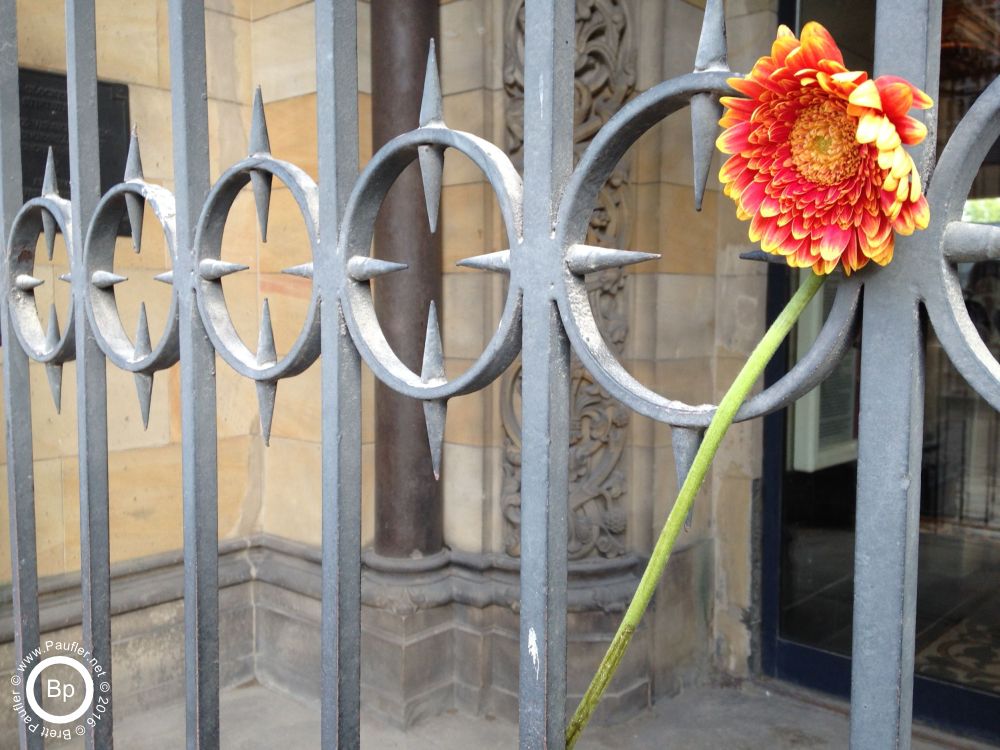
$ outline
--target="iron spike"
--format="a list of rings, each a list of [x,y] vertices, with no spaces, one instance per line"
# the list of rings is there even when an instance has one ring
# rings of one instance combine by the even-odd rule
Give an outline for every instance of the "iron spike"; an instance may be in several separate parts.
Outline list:
[[[124,181],[140,180],[144,179],[143,169],[141,159],[137,128],[134,124],[131,131],[126,167],[124,174]]]
[[[249,157],[269,156],[270,152],[270,146],[261,90],[259,85],[255,91],[252,109],[252,119],[249,146]],[[255,169],[250,171],[252,190],[253,190],[262,242],[266,242],[270,199],[272,186],[272,176],[270,172]]]
[[[262,242],[266,243],[269,213],[269,206],[272,189],[272,173],[255,169],[250,174],[261,238]]]
[[[270,145],[260,85],[255,91],[252,109],[252,118],[248,157],[270,155]]]
[[[274,381],[256,381],[256,387],[259,405],[260,420],[263,438],[265,446],[269,446],[269,442],[276,394],[277,383]]]
[[[19,290],[24,292],[31,291],[45,283],[44,280],[40,279],[28,274],[18,274],[15,278],[15,287]]]
[[[370,257],[366,255],[357,255],[351,257],[348,263],[348,275],[356,281],[368,281],[372,279],[408,268],[407,264],[392,262]]]
[[[61,413],[61,396],[62,374],[62,363],[46,363],[46,374],[55,407],[57,413]]]
[[[725,16],[723,0],[706,0],[702,27],[696,54],[695,71],[714,70],[728,70]]]
[[[277,357],[268,299],[266,297],[263,304],[262,320],[259,334],[257,351],[256,356],[257,364],[261,366],[274,365],[277,361]]]
[[[314,265],[312,262],[308,262],[288,268],[282,269],[281,273],[304,278],[312,279],[314,274]]]
[[[444,382],[445,376],[443,349],[435,302],[431,301],[429,308],[421,374],[421,380],[425,383],[435,383]],[[447,406],[445,400],[424,401],[423,407],[434,476],[439,481],[440,476]]]
[[[432,464],[432,469],[435,480],[440,480],[447,406],[445,399],[424,401],[423,406],[424,413]]]
[[[566,256],[566,263],[570,271],[576,274],[581,275],[607,269],[620,267],[637,263],[660,258],[660,254],[621,250],[588,245],[578,244],[570,247]]]
[[[136,253],[141,252],[141,243],[145,201],[143,197],[131,192],[125,192],[125,199],[126,205],[131,231],[131,239],[133,248]]]
[[[702,430],[682,427],[673,427],[671,432],[677,479],[677,486],[679,491],[689,473],[695,457],[701,444],[703,434]],[[685,531],[689,530],[693,519],[693,508],[685,520],[684,527]]]
[[[129,219],[133,249],[137,254],[141,249],[141,242],[144,208],[145,201],[142,197],[131,192],[125,192],[126,207]],[[137,129],[134,124],[131,133],[126,166],[124,176],[125,182],[144,179]]]
[[[72,284],[72,277],[71,273],[65,273],[58,276],[59,280],[68,283]]]
[[[44,174],[42,192],[42,196],[54,196],[58,197],[58,182],[56,174],[54,159],[54,153],[51,145],[48,149]]]
[[[51,303],[49,317],[46,334],[45,344],[48,351],[52,351],[58,346],[61,336],[58,320],[56,307],[54,303]]]
[[[199,262],[199,273],[204,280],[217,281],[226,276],[231,274],[249,269],[248,265],[232,263],[212,258],[205,258]]]
[[[151,344],[146,309],[144,302],[141,302],[135,338],[134,349],[134,358],[138,360],[149,355],[151,351]]]
[[[91,279],[91,283],[96,287],[100,289],[107,289],[112,287],[127,280],[128,278],[108,271],[99,270],[94,272]]]
[[[46,374],[53,400],[57,413],[61,413],[62,363],[46,363]],[[49,318],[46,335],[46,349],[53,352],[58,345],[61,338],[56,308],[54,302],[50,306]]]
[[[56,231],[56,223],[55,219],[47,209],[41,208],[41,216],[46,245],[48,260],[52,261],[54,254],[54,250]]]
[[[498,251],[459,260],[456,265],[476,269],[500,273],[510,273],[510,257],[511,251],[508,249]]]
[[[444,125],[441,87],[436,56],[436,47],[435,40],[431,38],[429,48],[425,76],[425,80],[419,117],[419,126],[424,127],[431,125]]]
[[[418,147],[418,157],[420,168],[430,232],[436,234],[440,207],[444,162],[444,148],[439,146],[430,146],[424,145]]]
[[[706,187],[710,173],[712,159],[715,151],[719,120],[722,116],[722,107],[717,96],[706,93],[693,95],[690,102],[690,110],[692,129],[693,171],[695,202],[695,211],[701,211]]]
[[[144,430],[148,429],[149,418],[153,383],[153,374],[140,373],[136,372],[134,377]]]
[[[784,266],[788,264],[785,257],[778,254],[765,253],[763,250],[758,249],[752,251],[744,252],[739,255],[739,259],[778,264]]]
[[[153,277],[153,279],[162,283],[173,285],[173,271],[169,270]]]
[[[436,234],[440,206],[444,161],[444,148],[440,146],[425,145],[418,147],[418,154],[430,231]],[[444,126],[442,95],[436,55],[436,42],[432,38],[429,48],[419,120],[420,127],[437,126]]]

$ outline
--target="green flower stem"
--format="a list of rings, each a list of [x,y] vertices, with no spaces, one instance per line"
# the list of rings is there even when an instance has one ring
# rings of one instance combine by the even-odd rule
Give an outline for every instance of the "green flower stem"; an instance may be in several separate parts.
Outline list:
[[[566,749],[572,750],[606,690],[653,595],[681,529],[721,442],[736,414],[771,359],[807,305],[828,277],[811,273],[763,337],[723,398],[709,425],[676,501],[660,534],[638,587],[615,636],[570,723],[566,735]]]

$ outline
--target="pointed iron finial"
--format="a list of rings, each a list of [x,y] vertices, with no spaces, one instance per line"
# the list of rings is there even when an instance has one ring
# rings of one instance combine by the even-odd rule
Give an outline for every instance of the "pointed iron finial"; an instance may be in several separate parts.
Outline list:
[[[141,301],[135,337],[134,350],[134,358],[138,360],[149,355],[151,351],[151,344],[145,303]]]
[[[695,62],[695,71],[728,69],[725,16],[723,0],[706,0],[702,27]]]
[[[259,411],[262,434],[265,446],[269,446],[269,441],[275,401],[277,383],[274,381],[256,381],[256,387],[259,406]]]
[[[690,470],[702,440],[703,432],[698,429],[679,427],[672,427],[672,440],[678,486],[678,492],[685,480]],[[689,529],[692,522],[692,515],[690,511],[684,525],[685,530]]]
[[[31,291],[45,283],[44,281],[28,274],[18,274],[15,278],[15,287],[19,290],[24,292]]]
[[[139,373],[134,373],[134,380],[136,388],[144,430],[148,429],[153,383],[153,374]]]
[[[138,254],[141,250],[142,231],[145,201],[143,197],[131,192],[125,192],[125,198],[126,208],[128,214],[131,232],[131,240],[134,251]]]
[[[261,238],[261,242],[267,242],[267,233],[269,213],[269,206],[272,189],[272,173],[260,170],[252,170],[250,174]]]
[[[261,89],[259,85],[255,91],[252,107],[252,117],[248,157],[270,155],[270,146]]]
[[[46,374],[53,400],[57,413],[61,413],[62,363],[46,363]],[[55,304],[51,304],[46,335],[46,347],[50,352],[57,347],[61,337]]]
[[[262,320],[259,332],[258,345],[256,355],[257,364],[261,366],[272,365],[277,362],[277,358],[274,337],[269,308],[269,302],[266,297],[263,304]]]
[[[72,277],[71,273],[65,273],[58,276],[59,280],[68,283],[72,284]]]
[[[444,123],[441,86],[436,56],[436,47],[434,39],[430,41],[421,106],[419,117],[419,126],[424,127],[431,125]]]
[[[45,341],[46,349],[52,351],[58,346],[61,336],[55,303],[51,303]]]
[[[660,254],[621,250],[596,246],[578,244],[570,247],[567,252],[566,259],[567,266],[573,273],[581,275],[607,269],[620,267],[637,263],[660,258]]]
[[[128,278],[108,271],[99,270],[92,273],[91,283],[96,287],[100,289],[107,289],[112,287],[127,280]]]
[[[144,179],[137,128],[134,123],[131,132],[126,166],[124,174],[124,181],[140,180]]]
[[[314,274],[314,265],[312,262],[308,262],[288,268],[282,269],[281,273],[293,276],[297,276],[303,278],[312,279]]]
[[[350,258],[347,270],[350,277],[356,281],[367,281],[391,273],[403,270],[409,267],[405,264],[382,260],[365,255],[357,255]]]
[[[167,284],[172,285],[173,283],[173,272],[174,271],[170,270],[157,275],[153,277],[156,281]]]
[[[459,260],[456,265],[476,269],[500,273],[510,273],[510,259],[511,251],[508,249],[498,251]]]
[[[61,413],[61,395],[62,373],[62,363],[53,364],[49,362],[46,366],[46,374],[55,408],[57,413]]]
[[[207,258],[200,261],[199,266],[199,274],[206,280],[217,281],[226,276],[231,274],[249,269],[248,265],[232,263],[216,259]]]
[[[46,208],[41,208],[41,216],[46,245],[48,261],[52,261],[54,254],[54,250],[56,231],[56,221],[50,212]]]
[[[722,116],[722,107],[718,97],[712,94],[702,93],[693,96],[690,103],[692,130],[693,164],[693,174],[696,211],[701,211],[705,190],[710,174],[712,158],[715,152],[719,121]]]
[[[417,149],[423,185],[427,213],[431,234],[436,232],[440,206],[440,199],[443,179],[444,147],[424,144]],[[444,126],[441,88],[436,57],[435,43],[432,38],[429,49],[419,121],[421,127]]]
[[[443,350],[435,303],[431,301],[429,309],[421,375],[421,380],[425,383],[444,382],[445,376]],[[441,466],[446,416],[446,400],[436,400],[434,401],[424,401],[423,407],[434,476],[439,480]]]
[[[270,155],[270,146],[261,91],[259,85],[255,91],[252,110],[252,118],[249,148],[249,157]],[[261,170],[252,170],[250,174],[262,242],[266,242],[270,199],[272,186],[272,173]]]
[[[42,192],[42,196],[58,196],[58,183],[56,173],[54,159],[54,153],[51,145],[48,149],[44,174]]]
[[[440,207],[441,195],[443,180],[444,156],[444,148],[439,146],[425,146],[418,146],[418,157],[420,168],[430,232],[436,234]]]

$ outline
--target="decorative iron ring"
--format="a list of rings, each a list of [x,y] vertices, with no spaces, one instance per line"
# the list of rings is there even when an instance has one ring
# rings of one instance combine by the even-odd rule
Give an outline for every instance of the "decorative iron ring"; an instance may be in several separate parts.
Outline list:
[[[319,293],[315,283],[302,329],[287,354],[281,359],[250,350],[236,331],[223,292],[221,279],[230,273],[246,270],[245,266],[226,263],[221,260],[222,239],[225,226],[232,205],[243,188],[250,182],[252,173],[267,173],[285,184],[298,205],[304,220],[313,259],[318,255],[318,188],[309,175],[291,163],[266,156],[253,156],[238,163],[227,170],[209,192],[198,222],[195,241],[197,252],[194,283],[200,312],[207,332],[217,352],[237,372],[256,381],[274,381],[301,373],[317,359],[320,349]],[[312,263],[307,268],[289,269],[308,277],[312,276]],[[264,337],[272,335],[268,327]]]
[[[338,252],[343,264],[343,280],[340,292],[345,319],[359,352],[377,377],[397,392],[423,400],[443,399],[480,390],[499,376],[515,359],[520,349],[522,297],[517,277],[517,263],[501,263],[512,275],[504,307],[497,330],[477,360],[459,378],[449,381],[441,375],[425,378],[409,369],[397,356],[386,339],[375,312],[369,278],[355,270],[358,264],[368,258],[377,214],[384,198],[399,175],[418,155],[419,147],[453,148],[469,157],[487,177],[497,198],[512,253],[517,253],[522,231],[522,183],[519,175],[504,152],[478,136],[432,124],[395,137],[377,152],[360,176],[348,201],[340,234]]]
[[[172,295],[165,329],[154,347],[149,345],[144,312],[138,325],[145,334],[137,334],[135,343],[128,336],[118,310],[114,288],[117,283],[126,279],[112,273],[122,205],[130,194],[149,204],[163,231],[172,266],[176,257],[175,240],[175,204],[173,195],[167,189],[138,180],[120,183],[107,192],[96,208],[86,239],[84,254],[85,271],[89,282],[86,309],[97,343],[108,358],[120,369],[136,373],[151,373],[168,368],[179,360],[179,324],[177,292],[171,283]],[[172,272],[167,272],[158,279],[168,283],[172,280]]]
[[[995,79],[980,96],[958,124],[941,155],[927,191],[932,213],[932,223],[919,247],[923,251],[917,283],[931,322],[948,357],[972,388],[996,409],[1000,410],[1000,365],[983,341],[969,316],[958,277],[955,257],[962,251],[985,250],[984,244],[1000,245],[1000,227],[961,223],[964,204],[978,170],[992,146],[1000,137],[1000,79]]]
[[[33,276],[34,260],[38,239],[45,231],[46,216],[52,220],[63,236],[70,267],[72,268],[73,229],[70,203],[54,193],[49,193],[24,204],[15,217],[11,227],[8,249],[8,290],[13,328],[26,353],[34,361],[56,365],[75,359],[74,306],[72,291],[66,320],[60,334],[54,319],[50,320],[48,331],[42,328],[35,302],[33,290],[43,282]]]
[[[598,192],[626,151],[647,131],[666,117],[684,107],[697,94],[733,94],[725,80],[735,74],[728,71],[703,71],[680,76],[658,84],[632,100],[609,120],[595,136],[572,174],[559,208],[556,235],[563,248],[571,248],[584,241]],[[715,410],[713,405],[691,405],[663,397],[636,380],[622,365],[604,340],[592,310],[583,273],[572,271],[568,262],[562,274],[563,287],[556,292],[561,316],[574,350],[585,367],[612,396],[644,416],[677,426],[699,428],[707,426]],[[862,281],[857,274],[841,285],[830,314],[809,352],[777,383],[748,400],[737,415],[736,420],[746,420],[785,407],[823,381],[833,370],[853,341]]]

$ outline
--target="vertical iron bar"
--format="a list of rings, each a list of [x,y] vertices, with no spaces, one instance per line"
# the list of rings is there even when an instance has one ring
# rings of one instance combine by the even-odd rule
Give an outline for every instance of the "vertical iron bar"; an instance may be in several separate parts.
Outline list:
[[[186,742],[188,750],[216,750],[219,746],[218,524],[217,435],[215,352],[202,324],[195,294],[196,251],[194,240],[198,217],[210,186],[208,135],[206,49],[204,0],[169,0],[169,28],[175,192],[176,196],[176,252],[174,281],[178,294],[180,330],[182,461],[185,579]]]
[[[863,316],[852,670],[851,747],[857,750],[876,748],[907,750],[910,746],[912,710],[925,366],[916,284],[910,277],[920,269],[908,253],[910,238],[897,237],[896,261],[866,280]],[[875,72],[901,75],[937,98],[942,0],[879,0],[876,13]],[[924,145],[913,154],[926,179],[934,157],[934,121],[925,117],[930,134]]]
[[[94,0],[66,0],[67,96],[73,237],[71,262],[75,323],[80,519],[81,527],[82,631],[84,644],[111,679],[110,570],[108,495],[108,449],[106,361],[91,332],[86,307],[89,283],[84,256],[86,231],[100,197],[100,170],[97,99],[96,24]],[[109,693],[106,713],[86,735],[85,746],[92,750],[109,750],[113,745],[113,716]]]
[[[553,240],[553,225],[559,199],[572,168],[573,89],[575,44],[575,2],[571,0],[528,0],[526,7],[524,142],[524,263],[537,272],[522,275],[525,285],[522,361],[522,481],[520,659],[519,688],[521,750],[537,749],[561,750],[565,745],[567,532],[569,416],[569,348],[552,293],[555,275],[563,272],[564,249]]]
[[[319,217],[320,247],[314,279],[321,292],[322,408],[322,523],[321,748],[351,750],[360,747],[360,663],[361,381],[360,358],[350,338],[338,299],[344,264],[337,251],[338,224],[358,172],[357,10],[355,0],[319,0],[315,3],[319,178],[320,182]]]
[[[15,658],[18,664],[39,644],[39,627],[30,386],[28,358],[12,329],[7,293],[4,289],[0,303],[0,332],[3,344],[3,382],[6,443]],[[17,29],[16,0],[0,0],[0,225],[3,259],[0,263],[0,278],[7,279],[7,240],[11,226],[22,200]],[[18,721],[19,747],[23,750],[41,750],[43,742],[39,734],[28,731],[26,723]]]

